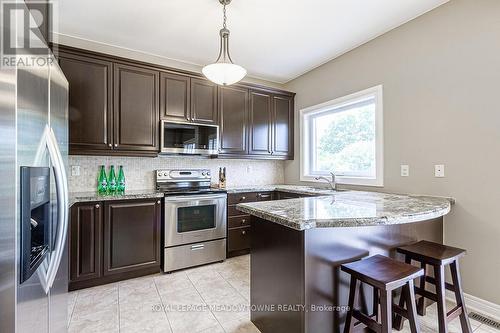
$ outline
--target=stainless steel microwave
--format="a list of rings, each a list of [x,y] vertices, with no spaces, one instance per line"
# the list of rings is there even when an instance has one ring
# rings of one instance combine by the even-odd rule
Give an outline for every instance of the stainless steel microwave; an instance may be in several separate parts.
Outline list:
[[[219,151],[219,126],[215,125],[181,122],[161,121],[161,123],[161,153],[170,154],[214,155],[217,155]]]

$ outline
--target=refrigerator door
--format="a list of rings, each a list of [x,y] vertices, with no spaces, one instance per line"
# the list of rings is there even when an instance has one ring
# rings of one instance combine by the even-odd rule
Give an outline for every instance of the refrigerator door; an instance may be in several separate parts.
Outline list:
[[[68,288],[68,254],[67,237],[63,235],[64,239],[62,243],[58,245],[58,231],[67,234],[68,222],[67,216],[69,208],[67,198],[67,189],[58,189],[66,192],[63,203],[65,211],[57,209],[60,203],[57,201],[59,196],[54,197],[53,204],[53,219],[51,239],[51,259],[56,260],[58,250],[62,251],[61,252],[58,266],[55,266],[55,275],[50,289],[49,318],[49,332],[55,333],[67,332],[68,314],[67,292]],[[63,169],[62,171],[67,171],[68,140],[68,98],[69,84],[55,60],[50,67],[50,88],[49,111],[50,127],[53,133],[54,143],[58,148]],[[59,226],[61,219],[60,214],[66,214],[62,220],[65,226]],[[56,184],[54,183],[54,194],[58,191]],[[62,246],[62,249],[58,249],[57,246]]]
[[[49,66],[32,66],[17,69],[17,157],[18,161],[17,168],[17,184],[20,184],[19,173],[20,166],[29,166],[50,167],[50,161],[45,146],[46,129],[49,119],[48,109],[49,85]],[[17,332],[48,332],[49,306],[49,299],[46,291],[45,270],[48,264],[48,259],[38,267],[37,273],[32,275],[28,280],[20,284],[19,279],[20,266],[19,249],[17,249],[17,303]],[[19,211],[16,220],[19,236]],[[21,247],[18,240],[16,248]],[[19,201],[16,207],[20,207]]]

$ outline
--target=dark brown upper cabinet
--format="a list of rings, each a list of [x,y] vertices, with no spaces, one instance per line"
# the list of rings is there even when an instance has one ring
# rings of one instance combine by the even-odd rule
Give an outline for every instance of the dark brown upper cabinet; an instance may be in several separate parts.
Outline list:
[[[217,85],[205,79],[191,78],[191,120],[197,123],[218,124],[217,93]]]
[[[137,66],[133,66],[119,63],[114,63],[114,142],[113,147],[115,150],[134,151],[143,151],[158,152],[159,150],[159,79],[159,72],[154,70]]]
[[[273,127],[272,154],[275,156],[283,156],[293,160],[294,152],[293,142],[294,138],[293,136],[294,130],[294,106],[293,104],[294,100],[293,96],[285,95],[273,95],[273,115],[272,119]]]
[[[232,86],[218,86],[197,74],[142,62],[64,46],[53,45],[55,52],[59,54],[60,64],[69,82],[69,122],[70,154],[141,156],[157,156],[159,152],[160,119],[175,122],[188,122],[220,125],[220,158],[277,159],[293,159],[294,94],[277,89],[242,83]]]
[[[111,97],[112,87],[112,63],[101,59],[80,56],[69,53],[60,52],[59,63],[65,75],[70,83],[69,98],[69,145],[70,153],[75,154],[92,151],[104,151],[112,149],[112,101]]]
[[[219,99],[220,121],[220,153],[226,155],[237,155],[241,156],[248,153],[247,138],[248,108],[248,98],[249,94],[248,89],[235,86],[230,87],[219,87]]]
[[[99,278],[102,276],[102,231],[103,209],[100,203],[87,203],[85,204],[77,204],[71,208],[71,218],[69,238],[70,248],[69,252],[70,262],[70,282],[75,282]]]
[[[160,233],[161,201],[158,199],[148,199],[135,201],[131,200],[115,202],[105,202],[104,236],[104,267],[103,274],[106,276],[147,269],[160,269]]]
[[[249,95],[250,102],[249,111],[249,154],[262,155],[270,155],[272,151],[272,94],[253,90],[250,90]]]
[[[160,77],[160,114],[162,119],[173,121],[189,121],[191,117],[191,106],[190,102],[191,94],[190,92],[191,88],[191,79],[187,76],[161,72]]]

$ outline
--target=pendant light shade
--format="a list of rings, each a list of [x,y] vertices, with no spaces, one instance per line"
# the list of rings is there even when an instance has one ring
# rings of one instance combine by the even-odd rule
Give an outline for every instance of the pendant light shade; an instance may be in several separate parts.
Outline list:
[[[230,85],[236,83],[241,80],[246,76],[247,72],[244,68],[233,63],[229,53],[229,31],[226,27],[226,11],[225,6],[230,3],[230,0],[219,0],[224,7],[223,8],[224,18],[223,27],[220,31],[220,44],[219,55],[215,63],[209,64],[202,69],[203,74],[211,81],[220,85]]]

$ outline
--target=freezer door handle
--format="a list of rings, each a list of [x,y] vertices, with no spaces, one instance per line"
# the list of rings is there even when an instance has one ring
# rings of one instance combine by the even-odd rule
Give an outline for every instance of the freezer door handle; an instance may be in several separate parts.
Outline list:
[[[56,186],[56,190],[58,211],[58,220],[56,238],[54,250],[47,270],[47,284],[49,288],[53,285],[62,259],[68,230],[69,200],[66,171],[61,153],[59,149],[55,135],[52,129],[49,129],[47,137],[47,146],[53,166]]]

